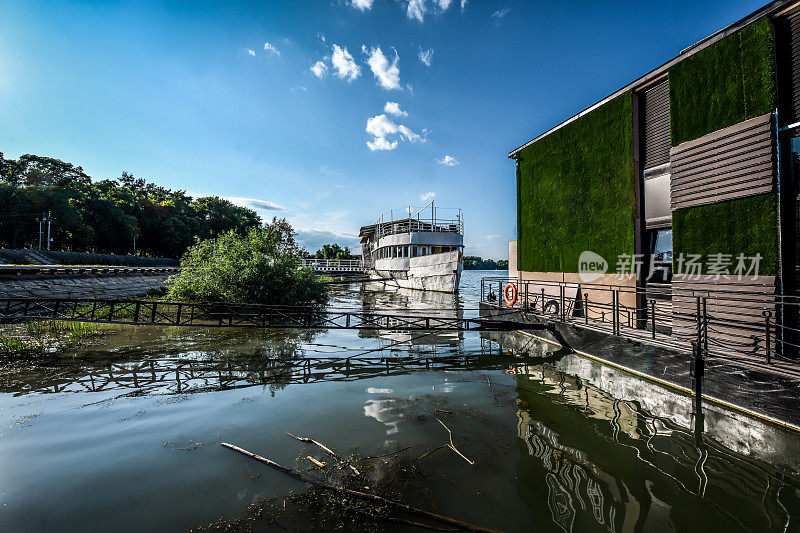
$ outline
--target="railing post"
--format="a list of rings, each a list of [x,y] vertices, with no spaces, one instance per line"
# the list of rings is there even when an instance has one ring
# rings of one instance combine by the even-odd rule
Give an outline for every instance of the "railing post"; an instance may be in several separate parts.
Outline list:
[[[151,318],[150,322],[153,323],[155,323],[156,317],[156,310],[157,304],[154,300],[152,303]]]
[[[770,325],[771,311],[766,310],[762,313],[765,319],[765,339],[766,357],[766,361],[768,364],[771,363],[771,346],[770,329]]]
[[[585,324],[589,325],[588,324],[588,301],[589,303],[588,293],[584,293],[584,312]]]
[[[137,301],[135,306],[134,315],[134,323],[137,323],[139,318],[140,308],[141,303]]]
[[[651,322],[652,334],[652,338],[655,339],[656,337],[656,329],[655,306],[655,299],[652,299],[650,303],[651,303],[650,308]]]
[[[60,305],[60,300],[56,299],[58,300],[55,300],[53,311],[53,318],[56,318],[58,314],[58,310]]]
[[[181,324],[182,304],[183,303],[178,303],[177,308],[176,321],[176,325],[180,325]]]
[[[698,295],[696,298],[696,322],[697,330],[696,334],[697,338],[696,340],[698,347],[698,349],[701,344],[702,340],[702,331],[701,308],[701,299]]]
[[[565,299],[565,287],[562,285],[559,286],[560,290],[559,292],[560,304],[560,309],[561,321],[564,322],[565,320],[565,311],[564,307]]]
[[[708,325],[707,302],[707,297],[702,298],[703,325],[703,348],[707,356],[708,353]]]
[[[611,306],[612,322],[612,335],[616,335],[616,292],[612,290],[611,294],[612,298]]]
[[[520,288],[524,287],[524,307],[526,313],[529,309],[528,291],[528,287],[527,283],[520,283]]]
[[[543,287],[541,290],[541,298],[542,314],[546,313],[545,312],[545,291]]]

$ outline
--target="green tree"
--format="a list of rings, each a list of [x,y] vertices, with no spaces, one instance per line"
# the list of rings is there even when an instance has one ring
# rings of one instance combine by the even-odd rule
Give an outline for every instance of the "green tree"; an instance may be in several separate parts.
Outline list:
[[[199,241],[181,258],[181,272],[169,279],[167,298],[191,301],[215,301],[285,305],[323,305],[328,299],[327,287],[311,269],[297,267],[305,252],[295,241],[295,232],[286,220],[273,218],[272,222],[257,228],[250,228],[245,235],[241,236],[232,230],[216,238]]]

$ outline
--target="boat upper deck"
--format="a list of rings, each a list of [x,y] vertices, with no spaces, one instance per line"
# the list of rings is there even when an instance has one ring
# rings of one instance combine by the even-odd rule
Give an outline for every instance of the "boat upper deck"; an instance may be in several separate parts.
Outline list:
[[[376,241],[381,238],[390,235],[414,233],[418,232],[463,234],[463,219],[461,209],[445,209],[435,207],[432,201],[428,205],[412,214],[412,208],[408,208],[401,211],[392,211],[381,216],[375,224],[361,227],[359,235],[363,243],[371,241]],[[403,218],[395,218],[399,212]]]

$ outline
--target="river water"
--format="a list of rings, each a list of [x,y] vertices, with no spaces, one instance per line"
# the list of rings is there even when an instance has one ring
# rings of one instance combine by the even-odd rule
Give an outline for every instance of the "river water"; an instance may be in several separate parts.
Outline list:
[[[47,362],[4,361],[0,383],[0,531],[180,531],[211,524],[220,529],[243,528],[237,520],[292,494],[302,494],[305,485],[220,446],[230,442],[310,475],[319,475],[308,456],[331,462],[316,448],[287,437],[285,431],[315,439],[346,456],[353,456],[372,484],[409,503],[482,526],[511,531],[800,531],[800,452],[798,435],[715,406],[707,413],[705,434],[694,432],[691,400],[673,391],[573,354],[555,354],[555,348],[536,339],[510,334],[325,331],[261,331],[140,327],[121,329],[96,344]],[[459,296],[354,286],[336,289],[331,307],[380,311],[401,308],[465,317],[476,313],[480,278],[489,272],[465,271]],[[332,523],[313,519],[316,508],[279,510],[277,520],[250,522],[262,530],[327,529]],[[356,518],[340,524],[344,529],[403,530],[404,526]],[[448,448],[448,427],[463,458]],[[350,368],[335,363],[350,356]]]

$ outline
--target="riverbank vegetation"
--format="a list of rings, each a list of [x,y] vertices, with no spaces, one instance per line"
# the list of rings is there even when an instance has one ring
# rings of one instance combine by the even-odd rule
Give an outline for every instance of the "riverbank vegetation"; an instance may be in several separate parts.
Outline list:
[[[323,305],[328,299],[327,285],[309,268],[298,268],[299,261],[307,252],[295,242],[295,231],[286,220],[273,218],[272,222],[248,230],[244,237],[233,230],[214,238],[198,242],[188,250],[181,260],[181,272],[168,280],[167,300],[254,303],[281,305]]]
[[[508,260],[501,260],[495,261],[491,259],[487,259],[485,260],[477,256],[465,256],[463,266],[464,270],[504,270],[508,269]]]
[[[18,160],[6,159],[0,155],[0,248],[37,248],[39,236],[39,219],[46,211],[51,213],[50,229],[54,247],[63,251],[126,254],[136,251],[143,255],[173,258],[180,257],[197,238],[206,239],[231,231],[241,235],[261,223],[256,211],[234,205],[228,200],[217,197],[193,198],[180,190],[170,190],[124,172],[119,179],[97,180],[87,175],[81,167],[52,158],[33,155],[23,155]]]
[[[0,356],[40,356],[78,347],[107,334],[107,326],[90,323],[47,320],[39,320],[13,324],[6,324],[0,325]]]

